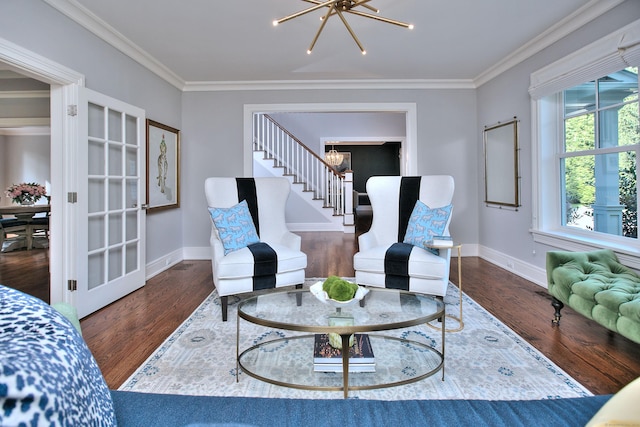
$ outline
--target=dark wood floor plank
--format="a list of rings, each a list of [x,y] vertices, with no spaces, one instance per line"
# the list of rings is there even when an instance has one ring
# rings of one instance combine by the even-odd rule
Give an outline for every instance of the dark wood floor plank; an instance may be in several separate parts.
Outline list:
[[[615,393],[632,380],[640,376],[640,346],[565,307],[560,327],[552,326],[553,309],[546,289],[477,257],[465,257],[462,261],[463,290],[467,294],[535,347],[542,353],[595,394]],[[210,261],[184,261],[149,280],[144,287],[82,320],[83,335],[95,357],[110,387],[118,388],[197,307],[213,289]],[[352,259],[357,249],[356,236],[335,232],[305,232],[296,234],[302,235],[302,249],[308,256],[307,277],[325,277],[332,274],[348,277],[354,276]],[[48,256],[45,250],[0,254],[0,283],[42,296],[42,289],[48,289]],[[453,257],[451,269],[451,280],[457,284],[457,260]]]
[[[32,250],[17,250],[4,253],[0,251],[0,284],[17,289],[34,296],[48,303],[50,302],[50,291],[49,284],[50,280],[49,267],[49,253],[48,249],[34,249]]]

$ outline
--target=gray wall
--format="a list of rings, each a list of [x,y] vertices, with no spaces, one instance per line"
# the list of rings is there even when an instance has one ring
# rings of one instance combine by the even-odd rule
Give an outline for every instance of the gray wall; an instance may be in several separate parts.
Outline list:
[[[35,182],[47,187],[50,182],[50,137],[46,135],[0,135],[0,205],[11,205],[12,201],[5,195],[6,188],[13,184],[24,182]],[[43,199],[39,203],[47,202]]]
[[[317,154],[323,155],[324,149],[321,143],[321,138],[331,138],[340,137],[344,138],[377,137],[406,137],[406,118],[404,113],[382,112],[366,112],[306,113],[291,112],[293,113],[270,113],[274,120],[285,127],[303,142],[306,146]]]
[[[84,75],[86,79],[86,87],[144,109],[147,117],[175,128],[181,129],[181,91],[180,91],[54,9],[41,0],[2,0],[0,14],[0,37],[67,67]],[[147,215],[147,262],[154,260],[183,246],[181,228],[174,225],[183,222],[180,210],[175,209]]]
[[[520,120],[520,130],[521,202],[522,206],[517,212],[486,207],[481,203],[479,210],[479,243],[483,246],[541,268],[545,268],[545,253],[556,248],[535,243],[529,230],[532,225],[532,188],[531,101],[528,91],[530,74],[539,69],[640,18],[640,1],[627,1],[594,21],[477,89],[478,103],[478,135],[481,135],[482,127],[517,116]],[[483,159],[480,155],[478,159],[478,169],[481,174],[478,178],[477,187],[481,202],[484,196]]]
[[[454,197],[455,214],[452,221],[451,230],[461,242],[475,243],[478,239],[477,217],[478,203],[476,186],[479,149],[476,132],[475,90],[340,90],[304,91],[272,90],[266,91],[186,92],[183,97],[183,170],[189,170],[188,174],[183,174],[184,246],[194,248],[208,246],[210,222],[206,214],[206,204],[202,195],[204,179],[209,176],[232,176],[243,173],[243,105],[248,104],[299,104],[311,101],[315,104],[337,103],[417,103],[418,138],[417,149],[418,174],[451,174],[456,181],[456,193]]]
[[[181,92],[58,12],[40,0],[2,0],[0,19],[0,37],[6,39],[85,75],[87,87],[145,109],[149,118],[182,130],[182,155],[181,208],[147,215],[147,263],[182,248],[204,248],[208,247],[209,225],[203,193],[203,180],[212,175],[234,176],[243,172],[243,105],[249,104],[328,103],[415,103],[417,107],[417,161],[419,174],[452,174],[455,179],[454,215],[451,230],[456,239],[465,244],[478,244],[542,267],[543,257],[533,255],[532,251],[542,254],[547,248],[536,248],[528,231],[531,224],[531,184],[530,101],[527,91],[531,72],[602,36],[640,17],[640,2],[628,1],[593,22],[476,90],[291,90],[207,92]],[[483,206],[482,153],[482,126],[515,116],[521,119],[522,208],[517,212],[501,211]]]

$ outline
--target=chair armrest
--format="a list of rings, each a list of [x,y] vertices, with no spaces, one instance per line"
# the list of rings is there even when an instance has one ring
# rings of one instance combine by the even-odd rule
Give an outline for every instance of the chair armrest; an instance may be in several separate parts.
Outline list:
[[[372,232],[366,232],[359,236],[358,240],[359,246],[359,250],[362,251],[376,246],[377,244],[377,239],[374,233]]]
[[[211,232],[210,243],[212,250],[212,259],[216,260],[222,258],[224,255],[224,247],[220,239],[218,234],[212,225]]]
[[[448,261],[450,260],[451,254],[451,248],[439,248],[438,252],[438,256]]]
[[[291,232],[286,232],[282,237],[282,241],[281,239],[282,244],[292,249],[298,250],[299,251],[301,247],[301,237],[298,235]]]

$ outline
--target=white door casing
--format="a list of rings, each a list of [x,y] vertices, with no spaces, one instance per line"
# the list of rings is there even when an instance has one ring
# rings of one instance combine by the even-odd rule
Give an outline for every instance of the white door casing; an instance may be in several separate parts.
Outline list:
[[[0,60],[17,72],[51,85],[51,179],[52,213],[50,225],[49,261],[50,271],[50,303],[67,302],[73,304],[73,293],[67,290],[67,280],[76,277],[74,261],[76,252],[75,242],[70,224],[74,205],[64,203],[67,191],[75,191],[75,148],[77,141],[78,122],[77,115],[68,114],[68,107],[78,104],[78,89],[84,86],[84,76],[64,66],[0,37]]]
[[[145,235],[145,214],[141,207],[144,200],[146,187],[143,181],[146,172],[144,127],[145,111],[84,89],[85,79],[82,74],[0,37],[0,61],[20,73],[51,85],[51,180],[52,212],[50,228],[51,233],[49,253],[50,265],[50,303],[67,302],[77,307],[81,317],[144,285]],[[135,218],[138,237],[129,239],[125,242],[130,246],[137,244],[136,268],[109,282],[113,289],[88,292],[88,277],[96,274],[88,269],[88,167],[87,133],[88,129],[88,112],[86,95],[92,93],[116,110],[121,107],[121,111],[136,118],[137,160],[136,175],[122,177],[123,181],[136,182],[137,199],[136,208],[122,208],[123,218]],[[69,281],[76,281],[80,292],[73,292],[68,289]],[[78,194],[78,203],[68,201],[70,194]],[[105,271],[113,271],[110,266],[104,266]],[[125,261],[133,258],[120,258]],[[92,300],[85,300],[85,295]]]

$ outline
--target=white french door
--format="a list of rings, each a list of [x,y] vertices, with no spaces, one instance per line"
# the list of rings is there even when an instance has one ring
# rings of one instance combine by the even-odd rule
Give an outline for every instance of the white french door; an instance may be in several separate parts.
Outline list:
[[[78,252],[77,263],[77,290],[75,301],[79,317],[83,317],[143,286],[145,282],[145,212],[143,208],[146,199],[145,124],[145,114],[144,110],[82,87],[79,96],[78,116],[80,120],[78,155],[78,181],[76,231]]]

